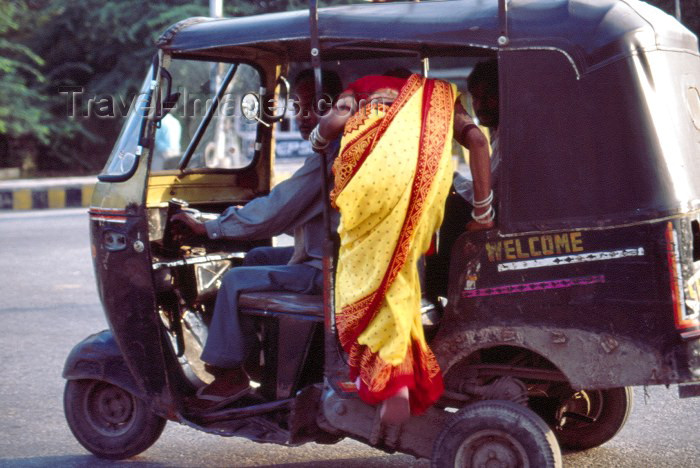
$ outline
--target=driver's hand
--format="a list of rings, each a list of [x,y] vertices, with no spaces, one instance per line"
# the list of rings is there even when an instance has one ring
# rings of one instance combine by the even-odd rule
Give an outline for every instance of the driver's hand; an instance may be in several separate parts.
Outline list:
[[[172,216],[169,221],[172,224],[170,228],[173,236],[180,243],[185,243],[194,240],[208,237],[206,228],[203,222],[200,221],[188,213],[184,212],[179,212]]]

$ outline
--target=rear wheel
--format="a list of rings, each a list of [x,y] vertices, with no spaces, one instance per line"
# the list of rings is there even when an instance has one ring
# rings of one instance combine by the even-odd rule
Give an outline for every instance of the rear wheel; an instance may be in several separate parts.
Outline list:
[[[512,402],[492,400],[471,404],[458,411],[442,430],[438,436],[433,447],[432,466],[436,468],[491,467],[520,468],[561,467],[562,463],[560,450],[556,438],[548,426],[533,412],[527,408]]]
[[[631,387],[619,387],[610,389],[596,390],[582,390],[574,393],[560,402],[555,418],[557,423],[555,430],[559,443],[565,448],[573,450],[584,450],[599,446],[613,438],[625,424],[632,408],[633,402],[633,393]]]
[[[109,459],[125,459],[136,455],[146,450],[157,440],[164,428],[166,420],[151,412],[145,403],[127,391],[109,383],[97,380],[69,380],[66,384],[64,395],[64,411],[69,426],[76,439],[88,450],[99,457]]]

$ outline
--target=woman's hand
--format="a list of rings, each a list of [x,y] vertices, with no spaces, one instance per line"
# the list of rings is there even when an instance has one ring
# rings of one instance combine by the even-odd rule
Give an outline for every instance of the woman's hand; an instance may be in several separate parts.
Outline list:
[[[472,232],[492,229],[495,225],[493,221],[490,221],[486,223],[480,223],[474,220],[472,220],[467,223],[466,228],[467,232]]]
[[[345,124],[355,111],[356,103],[353,95],[349,94],[345,94],[340,96],[338,101],[328,113],[321,118],[318,125],[315,130],[322,140],[329,142],[335,140],[343,132]],[[312,140],[312,147],[314,145]]]

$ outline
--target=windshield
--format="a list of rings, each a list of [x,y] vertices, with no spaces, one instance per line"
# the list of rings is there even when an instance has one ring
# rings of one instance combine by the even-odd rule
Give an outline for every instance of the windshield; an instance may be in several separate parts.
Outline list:
[[[140,155],[139,138],[144,110],[148,96],[148,92],[152,79],[152,74],[153,70],[151,66],[148,71],[138,93],[133,99],[127,118],[105,167],[103,172],[100,176],[104,178],[129,177],[137,165],[136,163]]]
[[[190,144],[194,145],[193,154],[187,166],[189,169],[204,168],[242,168],[248,166],[254,158],[258,123],[245,119],[240,111],[242,97],[249,93],[260,94],[261,78],[257,70],[249,65],[187,60],[173,60],[168,70],[172,77],[172,93],[180,93],[177,103],[161,121],[156,131],[152,170],[165,170],[177,168],[184,153]],[[218,91],[224,83],[224,77],[235,66],[233,77],[223,93],[221,101],[210,121],[205,119]],[[203,124],[201,139],[194,139]]]

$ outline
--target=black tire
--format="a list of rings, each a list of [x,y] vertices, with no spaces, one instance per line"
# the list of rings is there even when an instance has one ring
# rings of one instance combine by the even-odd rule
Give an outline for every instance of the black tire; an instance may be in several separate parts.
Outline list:
[[[66,384],[64,395],[64,411],[70,429],[82,446],[95,455],[101,458],[116,460],[129,458],[145,451],[158,439],[164,428],[166,420],[151,412],[145,403],[127,391],[109,383],[97,380],[69,380]]]
[[[433,468],[454,468],[489,466],[498,466],[512,468],[560,468],[562,464],[561,452],[554,434],[539,416],[524,406],[508,401],[491,400],[471,404],[459,410],[441,431],[434,443],[431,464]]]
[[[585,450],[599,446],[613,438],[619,432],[626,422],[633,406],[633,393],[631,387],[619,387],[602,390],[583,390],[575,393],[569,398],[561,402],[557,411],[555,433],[561,446],[571,450]]]

